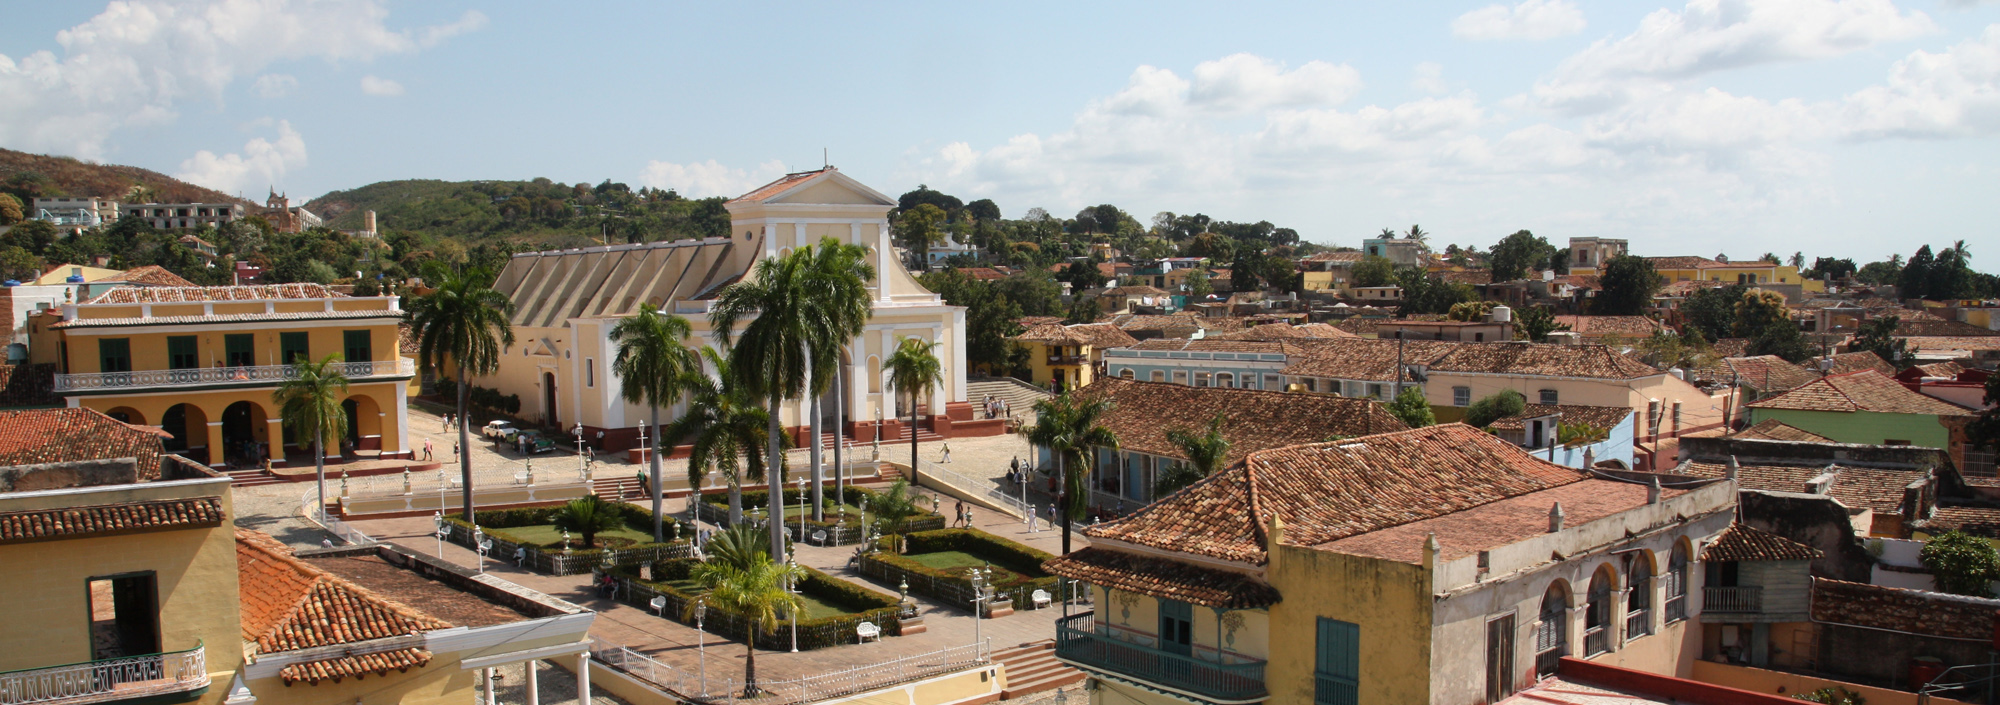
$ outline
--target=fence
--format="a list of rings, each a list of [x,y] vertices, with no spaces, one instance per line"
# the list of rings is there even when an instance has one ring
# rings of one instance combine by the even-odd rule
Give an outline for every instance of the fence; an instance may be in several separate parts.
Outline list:
[[[919,470],[924,476],[936,478],[963,491],[978,495],[1020,518],[1024,520],[1034,512],[1033,508],[1018,496],[1011,495],[995,481],[991,479],[980,479],[968,476],[919,458],[913,458]]]
[[[990,646],[985,643],[975,643],[789,680],[761,680],[756,685],[767,694],[756,699],[757,705],[801,705],[868,692],[991,664]],[[736,705],[741,695],[739,681],[732,677],[704,679],[699,675],[658,661],[623,646],[592,638],[591,651],[598,661],[688,701],[704,705]]]
[[[491,559],[514,563],[533,571],[556,576],[584,573],[600,567],[606,568],[690,557],[694,555],[692,543],[686,540],[665,544],[650,544],[623,550],[609,549],[549,551],[537,546],[512,542],[486,532],[483,536],[494,544],[487,556]],[[476,551],[471,529],[460,523],[452,522],[447,540]]]
[[[885,636],[896,636],[901,634],[901,621],[896,608],[881,608],[839,617],[814,619],[796,626],[788,619],[779,623],[775,632],[758,634],[758,643],[767,648],[790,648],[796,632],[797,648],[807,650],[859,643],[856,627],[863,622],[874,622]],[[649,612],[656,610],[651,603],[656,596],[665,600],[657,612],[660,617],[694,627],[698,621],[686,616],[690,596],[655,589],[637,580],[629,573],[621,573],[615,600]],[[699,623],[705,632],[728,639],[747,640],[751,627],[749,621],[740,615],[711,606]]]
[[[906,569],[881,560],[875,552],[861,555],[856,568],[861,574],[880,580],[889,585],[909,584],[911,592],[936,599],[968,612],[972,611],[973,589],[969,581],[964,578],[935,576]],[[1009,600],[1015,609],[1035,609],[1032,594],[1035,589],[1051,590],[1051,597],[1057,600],[1061,599],[1053,592],[1060,587],[1042,579],[1007,588],[988,588],[990,605]]]
[[[300,498],[301,512],[307,520],[316,524],[326,531],[348,544],[355,545],[376,543],[375,539],[350,526],[343,521],[326,514],[323,507],[318,506],[317,499],[318,491],[316,487],[307,490]]]
[[[18,670],[0,673],[0,705],[28,705],[82,700],[88,702],[141,699],[202,690],[208,687],[210,678],[206,668],[204,647],[198,644],[189,650],[92,661],[47,668]]]

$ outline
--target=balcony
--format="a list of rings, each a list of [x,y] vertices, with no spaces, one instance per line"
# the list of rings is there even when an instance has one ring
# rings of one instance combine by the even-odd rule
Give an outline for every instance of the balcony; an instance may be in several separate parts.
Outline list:
[[[1054,366],[1077,366],[1086,364],[1086,356],[1080,355],[1051,355],[1047,357],[1047,364]]]
[[[1762,612],[1762,587],[1748,586],[1746,587],[1705,587],[1702,608],[1704,613],[1755,614]]]
[[[56,375],[55,392],[60,393],[154,389],[218,387],[236,385],[274,385],[293,378],[293,367],[286,365],[198,368]],[[407,377],[415,374],[414,360],[400,358],[395,360],[336,363],[336,368],[350,380],[357,382],[383,378]]]
[[[45,668],[20,670],[0,673],[0,705],[32,705],[45,703],[76,704],[112,702],[154,697],[157,702],[175,702],[194,699],[210,685],[203,645],[197,644],[194,648],[182,651],[86,662]]]
[[[1056,654],[1059,659],[1077,666],[1143,682],[1218,703],[1249,703],[1265,700],[1269,694],[1264,680],[1265,660],[1249,660],[1239,663],[1220,663],[1169,652],[1115,638],[1095,625],[1093,613],[1082,613],[1058,621]]]

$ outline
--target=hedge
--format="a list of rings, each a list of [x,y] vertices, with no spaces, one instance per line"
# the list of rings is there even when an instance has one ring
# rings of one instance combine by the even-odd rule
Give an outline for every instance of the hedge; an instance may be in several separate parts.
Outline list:
[[[798,647],[805,650],[857,643],[856,627],[862,622],[874,622],[886,635],[900,635],[900,608],[897,600],[801,565],[806,576],[799,584],[800,592],[853,611],[857,614],[801,620],[797,623]],[[686,608],[697,596],[661,580],[685,580],[700,561],[688,558],[658,562],[653,565],[654,581],[640,580],[636,568],[622,567],[612,571],[620,580],[619,601],[650,612],[652,597],[666,597],[666,604],[659,612],[660,616],[691,626],[695,626],[695,619],[684,617]],[[703,629],[740,642],[747,639],[749,623],[741,614],[723,611],[712,604],[702,624]],[[789,648],[792,622],[785,619],[772,634],[759,634],[757,641],[767,649]]]
[[[818,531],[826,531],[829,537],[827,545],[848,545],[861,542],[858,518],[851,516],[846,522],[805,520],[805,535],[809,536]],[[725,527],[729,526],[727,493],[702,494],[702,501],[697,507],[700,519]],[[905,531],[923,531],[943,528],[946,522],[944,516],[935,512],[925,511],[905,521]],[[757,508],[768,507],[768,490],[742,492],[742,505],[746,514]],[[852,505],[859,506],[860,502],[856,495],[868,497],[872,503],[880,494],[875,490],[850,486],[845,490]],[[801,492],[797,489],[784,489],[783,500],[789,507],[799,505]],[[798,527],[798,519],[788,519],[786,523],[791,527]],[[827,489],[824,496],[830,499],[833,495],[831,489]]]
[[[909,554],[918,554],[952,550],[962,551],[988,560],[992,563],[1025,577],[989,584],[996,596],[1011,600],[1016,609],[1033,609],[1032,592],[1038,589],[1048,591],[1054,597],[1058,579],[1045,573],[1039,565],[1055,556],[976,529],[943,529],[909,534],[904,537]],[[974,592],[969,578],[934,568],[892,551],[878,551],[862,555],[859,565],[860,572],[891,584],[908,583],[911,591],[970,611]]]
[[[510,528],[551,524],[558,506],[475,511],[478,528],[496,544],[488,556],[496,560],[512,561],[516,548],[525,549],[524,567],[555,575],[568,575],[586,572],[607,565],[624,565],[679,558],[692,555],[691,533],[680,540],[663,543],[642,543],[619,549],[572,549],[566,552],[553,547],[532,543],[506,531]],[[650,511],[629,504],[606,503],[621,515],[626,528],[648,534],[652,531],[652,516]],[[474,526],[457,515],[448,515],[446,519],[451,528],[450,541],[474,549],[472,538]],[[679,522],[672,517],[664,517],[662,528],[666,536],[673,537]]]

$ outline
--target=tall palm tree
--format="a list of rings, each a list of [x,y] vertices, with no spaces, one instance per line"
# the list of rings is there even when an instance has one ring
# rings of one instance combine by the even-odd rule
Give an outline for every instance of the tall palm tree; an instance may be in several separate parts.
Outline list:
[[[470,459],[471,440],[466,418],[469,402],[469,376],[496,373],[502,351],[515,343],[510,321],[515,305],[505,294],[493,289],[494,275],[486,269],[463,271],[448,268],[434,259],[424,265],[423,279],[437,283],[437,289],[412,301],[408,316],[419,343],[419,363],[427,371],[436,371],[448,362],[456,370],[456,416],[458,423],[464,516],[469,523],[474,521],[472,469]]]
[[[1180,428],[1168,430],[1166,437],[1186,458],[1157,479],[1154,493],[1155,499],[1179,490],[1196,481],[1214,474],[1222,469],[1232,445],[1221,432],[1226,416],[1218,413],[1199,434]]]
[[[711,347],[704,346],[699,354],[716,373],[714,378],[695,370],[689,373],[683,385],[689,392],[688,406],[684,414],[662,430],[658,442],[664,447],[676,446],[685,441],[692,447],[687,478],[698,502],[702,481],[711,469],[721,474],[729,489],[729,521],[732,526],[740,523],[743,508],[741,495],[742,475],[737,471],[741,462],[748,460],[748,477],[762,476],[766,458],[759,452],[767,443],[769,411],[760,406],[760,398],[737,382],[731,370],[730,359]]]
[[[719,609],[744,616],[748,620],[743,698],[753,698],[762,692],[757,686],[755,664],[756,639],[759,633],[769,634],[775,631],[782,612],[798,612],[804,605],[800,597],[787,589],[805,576],[804,570],[795,564],[773,562],[769,555],[759,552],[751,556],[747,567],[721,561],[707,561],[694,566],[690,577],[708,590],[706,601]]]
[[[622,518],[613,511],[612,506],[597,495],[591,494],[572,500],[555,511],[550,518],[555,529],[566,532],[575,531],[581,535],[584,549],[593,548],[596,535],[603,532],[613,531],[623,524]]]
[[[920,395],[942,381],[942,366],[934,351],[936,345],[915,337],[906,337],[901,339],[896,350],[884,363],[889,383],[896,391],[907,393],[909,399],[912,458],[911,466],[912,482],[920,485],[918,466],[917,415],[917,403]]]
[[[310,434],[318,488],[318,506],[322,512],[326,504],[324,448],[327,438],[340,438],[346,434],[346,415],[341,403],[349,388],[349,382],[337,365],[341,359],[335,354],[317,362],[302,359],[293,363],[290,376],[272,392],[272,401],[280,407],[280,414],[297,434]]]
[[[867,263],[868,253],[864,247],[827,238],[812,250],[811,280],[817,290],[810,298],[812,304],[824,310],[817,316],[826,322],[827,327],[813,329],[814,336],[808,343],[811,359],[810,390],[810,420],[812,443],[809,451],[812,483],[811,498],[814,521],[824,521],[821,452],[821,399],[840,375],[844,347],[863,331],[872,312],[866,283],[875,278],[874,268]],[[839,483],[839,458],[836,454],[835,482]]]
[[[830,237],[819,244],[756,262],[749,275],[724,289],[708,313],[708,324],[725,344],[732,344],[730,372],[737,383],[768,402],[770,437],[764,441],[772,517],[784,517],[784,450],[779,442],[784,432],[778,421],[784,400],[804,398],[816,356],[813,347],[827,340],[824,330],[850,330],[852,323],[841,308],[856,289],[866,296],[865,268],[821,268],[817,251],[841,245]],[[770,524],[770,554],[784,556],[784,522],[773,520]],[[748,320],[741,332],[736,332],[737,320]]]
[[[637,315],[622,320],[611,330],[611,338],[619,346],[612,368],[621,380],[621,395],[626,401],[648,405],[654,447],[649,453],[651,476],[650,484],[654,525],[653,538],[656,543],[664,541],[663,516],[662,457],[672,446],[661,443],[660,407],[672,403],[682,395],[691,370],[699,368],[695,355],[681,342],[691,333],[688,321],[680,316],[662,313],[651,304],[642,304]],[[700,486],[692,484],[691,488],[698,495]]]
[[[1413,224],[1405,234],[1405,238],[1411,240],[1415,241],[1420,252],[1427,253],[1430,251],[1428,243],[1429,233],[1421,229],[1419,225]]]
[[[1101,425],[1102,418],[1113,408],[1111,402],[1101,398],[1080,398],[1066,391],[1055,397],[1038,401],[1034,407],[1038,417],[1036,425],[1027,431],[1028,440],[1034,445],[1049,449],[1056,458],[1058,472],[1063,478],[1058,499],[1062,523],[1062,549],[1064,556],[1070,552],[1070,523],[1082,516],[1084,507],[1077,499],[1084,495],[1089,467],[1086,454],[1094,447],[1118,448],[1119,441],[1115,433]],[[1073,472],[1067,472],[1072,460],[1077,469]]]

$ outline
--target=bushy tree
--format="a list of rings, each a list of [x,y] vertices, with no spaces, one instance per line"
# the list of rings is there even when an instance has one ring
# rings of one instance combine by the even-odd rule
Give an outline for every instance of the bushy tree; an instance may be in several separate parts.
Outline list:
[[[1735,321],[1732,330],[1736,337],[1756,337],[1769,328],[1775,326],[1796,326],[1791,322],[1784,297],[1776,292],[1763,289],[1749,289],[1737,304]]]
[[[1648,259],[1627,255],[1613,258],[1607,262],[1599,279],[1602,288],[1593,299],[1592,313],[1599,315],[1640,315],[1650,306],[1652,297],[1664,283]]]
[[[1431,276],[1425,270],[1418,268],[1406,268],[1398,272],[1397,282],[1402,289],[1403,299],[1399,312],[1405,316],[1417,314],[1446,314],[1456,304],[1478,300],[1478,294],[1467,284],[1447,281]]]
[[[930,203],[921,203],[908,210],[902,212],[896,219],[893,233],[898,243],[909,250],[916,259],[919,267],[928,269],[929,247],[945,242],[946,231],[945,227],[946,215],[945,211]]]
[[[1532,306],[1514,312],[1516,334],[1521,338],[1533,342],[1546,342],[1550,333],[1559,330],[1570,330],[1568,324],[1558,324],[1550,308],[1542,306]]]
[[[1858,270],[1853,259],[1820,257],[1815,259],[1812,268],[1801,273],[1804,277],[1815,279],[1830,279],[1838,280],[1854,276]]]
[[[1931,247],[1927,244],[1920,247],[1903,268],[1896,282],[1898,296],[1905,299],[1926,297],[1931,289],[1931,277],[1935,259]]]
[[[1545,239],[1533,235],[1529,230],[1521,230],[1502,239],[1490,248],[1490,264],[1494,283],[1525,278],[1531,269],[1546,268],[1558,249]]]
[[[1101,302],[1098,298],[1077,296],[1064,316],[1064,323],[1069,325],[1095,323],[1102,314]]]
[[[1985,598],[1992,596],[1990,584],[2000,578],[2000,555],[1986,539],[1953,530],[1930,537],[1920,551],[1920,562],[1931,572],[1937,591],[1945,593]]]
[[[11,194],[0,193],[0,225],[10,225],[21,221],[26,217],[23,202]]]
[[[1462,422],[1474,427],[1483,429],[1500,419],[1525,412],[1526,398],[1519,392],[1509,389],[1482,398],[1474,402],[1466,408]]]
[[[1386,410],[1411,428],[1419,428],[1436,424],[1434,413],[1427,401],[1421,387],[1407,387],[1385,406]]]
[[[1205,270],[1198,268],[1190,273],[1186,281],[1188,289],[1187,294],[1190,298],[1199,299],[1205,298],[1214,292],[1209,273]]]
[[[1687,328],[1698,330],[1711,341],[1735,335],[1738,305],[1749,289],[1739,283],[1724,287],[1698,290],[1688,296],[1680,305],[1679,310]]]
[[[1896,336],[1896,331],[1900,317],[1891,315],[1865,321],[1859,327],[1851,346],[1851,350],[1872,352],[1899,369],[1907,368],[1911,363],[1907,340]]]
[[[1392,260],[1378,256],[1367,256],[1350,268],[1350,276],[1353,287],[1377,287],[1390,285],[1395,279],[1395,266]]]
[[[1794,363],[1802,363],[1815,357],[1818,351],[1806,340],[1798,327],[1788,323],[1768,326],[1749,340],[1745,354],[1749,356],[1773,355]]]

